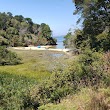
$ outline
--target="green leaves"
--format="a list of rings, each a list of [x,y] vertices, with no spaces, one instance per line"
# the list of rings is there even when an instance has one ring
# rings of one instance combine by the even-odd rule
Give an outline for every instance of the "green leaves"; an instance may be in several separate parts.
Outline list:
[[[77,40],[82,43],[77,48],[79,48],[81,47],[81,45],[83,46],[82,44],[85,44],[85,47],[88,47],[89,44],[90,48],[91,49],[95,48],[98,51],[102,50],[104,51],[108,51],[110,48],[109,46],[110,42],[109,38],[110,36],[110,21],[109,23],[110,19],[110,1],[108,0],[99,0],[101,1],[95,0],[78,0],[80,1],[74,0],[74,1],[76,8],[75,14],[76,14],[80,13],[81,17],[78,22],[79,22],[82,17],[83,19],[83,30],[82,28],[83,33],[82,35],[84,39],[84,41],[81,42],[81,41],[77,38]],[[85,43],[86,42],[88,43]]]
[[[36,80],[34,79],[29,78],[18,75],[12,75],[11,73],[7,73],[3,72],[2,74],[0,71],[0,110],[22,110],[20,109],[24,110],[25,109],[25,105],[24,101],[25,103],[28,99],[29,98],[25,99],[25,97],[28,93],[29,89],[36,84],[37,84]]]
[[[8,50],[4,47],[0,47],[0,65],[15,65],[20,63],[21,59],[19,57],[18,58],[16,54]]]
[[[32,19],[30,18],[25,18],[21,15],[19,15],[13,16],[12,13],[8,12],[9,13],[0,13],[0,34],[1,38],[2,38],[4,39],[0,39],[0,45],[15,46],[20,46],[37,45],[45,45],[49,44],[49,45],[53,44],[51,45],[56,45],[56,41],[51,37],[52,32],[48,24],[42,23],[41,25],[33,23]],[[6,41],[7,39],[8,43],[4,42],[5,41]],[[42,38],[42,39],[39,38],[43,37]],[[32,37],[29,37],[30,36]]]

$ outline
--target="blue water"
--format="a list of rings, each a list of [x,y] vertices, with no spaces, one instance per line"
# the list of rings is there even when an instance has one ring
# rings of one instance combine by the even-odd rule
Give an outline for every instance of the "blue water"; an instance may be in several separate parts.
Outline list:
[[[65,48],[64,44],[63,46],[64,36],[54,36],[56,37],[53,37],[57,39],[57,43],[56,48],[59,49],[64,49]]]

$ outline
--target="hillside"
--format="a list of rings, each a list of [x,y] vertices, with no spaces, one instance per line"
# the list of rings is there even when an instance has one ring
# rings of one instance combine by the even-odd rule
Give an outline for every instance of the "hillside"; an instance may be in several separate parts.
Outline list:
[[[13,16],[12,13],[8,12],[8,13],[3,12],[5,13],[0,13],[0,46],[1,46],[5,45],[14,47],[21,46],[36,45],[34,46],[39,45],[56,45],[56,41],[55,39],[51,37],[52,32],[49,26],[50,25],[44,24],[46,23],[36,24],[34,23],[31,18],[25,18],[21,15],[17,15]]]

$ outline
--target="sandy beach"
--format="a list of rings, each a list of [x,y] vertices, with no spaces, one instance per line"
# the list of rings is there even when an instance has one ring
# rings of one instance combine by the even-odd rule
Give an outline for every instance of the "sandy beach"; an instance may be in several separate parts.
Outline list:
[[[68,52],[70,50],[68,49],[59,49],[49,48],[46,46],[43,46],[39,47],[11,47],[12,49],[19,50],[46,50],[59,52]]]

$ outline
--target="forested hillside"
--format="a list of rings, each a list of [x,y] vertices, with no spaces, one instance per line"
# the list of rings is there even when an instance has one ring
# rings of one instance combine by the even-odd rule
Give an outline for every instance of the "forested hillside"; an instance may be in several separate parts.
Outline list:
[[[44,24],[46,23],[39,24],[35,24],[32,20],[31,18],[25,18],[21,15],[17,15],[13,16],[12,13],[8,12],[8,13],[3,12],[5,13],[0,13],[0,46],[1,46],[5,45],[14,47],[16,46],[20,46],[37,45],[56,45],[56,40],[51,37],[52,32],[49,26],[50,25]]]

